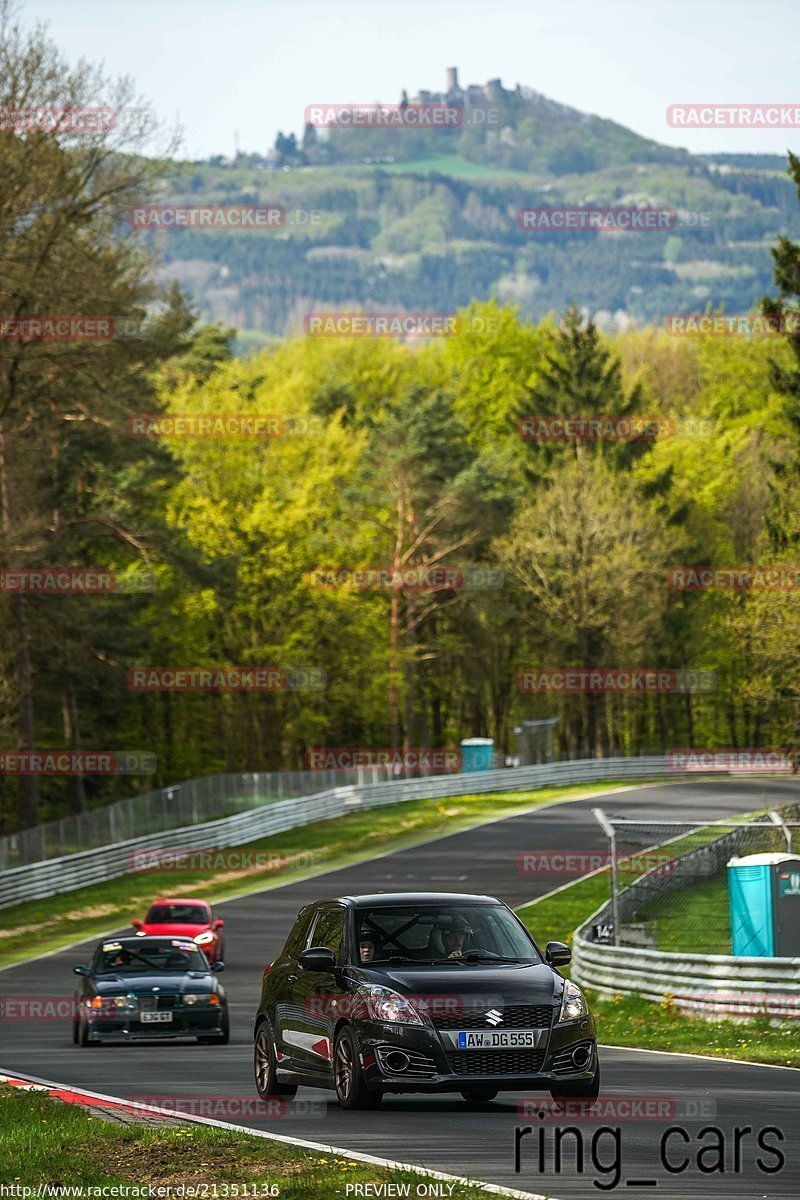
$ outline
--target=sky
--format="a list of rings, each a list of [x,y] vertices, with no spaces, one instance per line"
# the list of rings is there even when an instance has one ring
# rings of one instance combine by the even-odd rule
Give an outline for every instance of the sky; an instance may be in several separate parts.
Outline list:
[[[24,24],[43,21],[67,58],[103,62],[109,76],[132,75],[142,96],[166,126],[182,128],[181,157],[202,158],[236,150],[264,152],[273,145],[277,131],[302,133],[304,108],[311,103],[395,102],[402,90],[443,89],[446,67],[457,66],[461,85],[499,77],[507,88],[522,84],[570,106],[611,119],[660,142],[700,152],[777,153],[800,149],[800,130],[677,130],[666,124],[667,105],[679,103],[743,103],[800,104],[798,69],[798,0],[567,0],[135,0],[22,0],[17,9]]]

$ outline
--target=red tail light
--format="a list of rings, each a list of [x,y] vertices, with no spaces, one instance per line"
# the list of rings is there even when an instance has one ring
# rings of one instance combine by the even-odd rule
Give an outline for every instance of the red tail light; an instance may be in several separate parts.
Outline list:
[[[268,963],[264,970],[263,975],[264,979],[268,975],[274,964],[274,960],[273,962]]]

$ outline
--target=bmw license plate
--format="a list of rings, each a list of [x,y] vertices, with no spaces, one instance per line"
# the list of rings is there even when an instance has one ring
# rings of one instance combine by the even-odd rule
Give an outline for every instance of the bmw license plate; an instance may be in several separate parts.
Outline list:
[[[140,1012],[140,1021],[143,1023],[172,1023],[173,1015],[172,1011],[153,1011],[151,1012]]]
[[[479,1030],[477,1031],[460,1031],[456,1034],[458,1049],[500,1049],[507,1048],[512,1049],[537,1048],[542,1038],[542,1030],[507,1030],[503,1031],[491,1030]]]

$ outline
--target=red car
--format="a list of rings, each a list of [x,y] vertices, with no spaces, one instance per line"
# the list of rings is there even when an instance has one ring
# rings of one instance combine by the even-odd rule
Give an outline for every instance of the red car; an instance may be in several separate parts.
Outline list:
[[[132,925],[142,934],[191,938],[203,952],[210,963],[224,960],[224,936],[219,932],[225,924],[223,920],[214,918],[210,904],[204,900],[179,898],[175,899],[158,899],[152,903],[143,921],[134,918]]]

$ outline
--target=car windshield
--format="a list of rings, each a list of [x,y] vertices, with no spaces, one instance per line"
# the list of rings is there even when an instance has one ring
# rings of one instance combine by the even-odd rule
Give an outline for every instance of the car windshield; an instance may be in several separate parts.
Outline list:
[[[361,963],[383,963],[396,959],[412,962],[488,961],[541,962],[536,949],[510,912],[502,905],[445,905],[383,906],[356,911],[357,957]]]
[[[120,944],[104,945],[96,959],[95,974],[113,974],[128,975],[148,973],[182,974],[188,972],[198,972],[207,973],[209,969],[206,959],[198,949],[186,943],[178,943],[172,939],[156,943]]]
[[[184,924],[201,925],[209,923],[209,911],[203,906],[198,904],[182,903],[154,904],[150,909],[145,919],[145,924]]]

